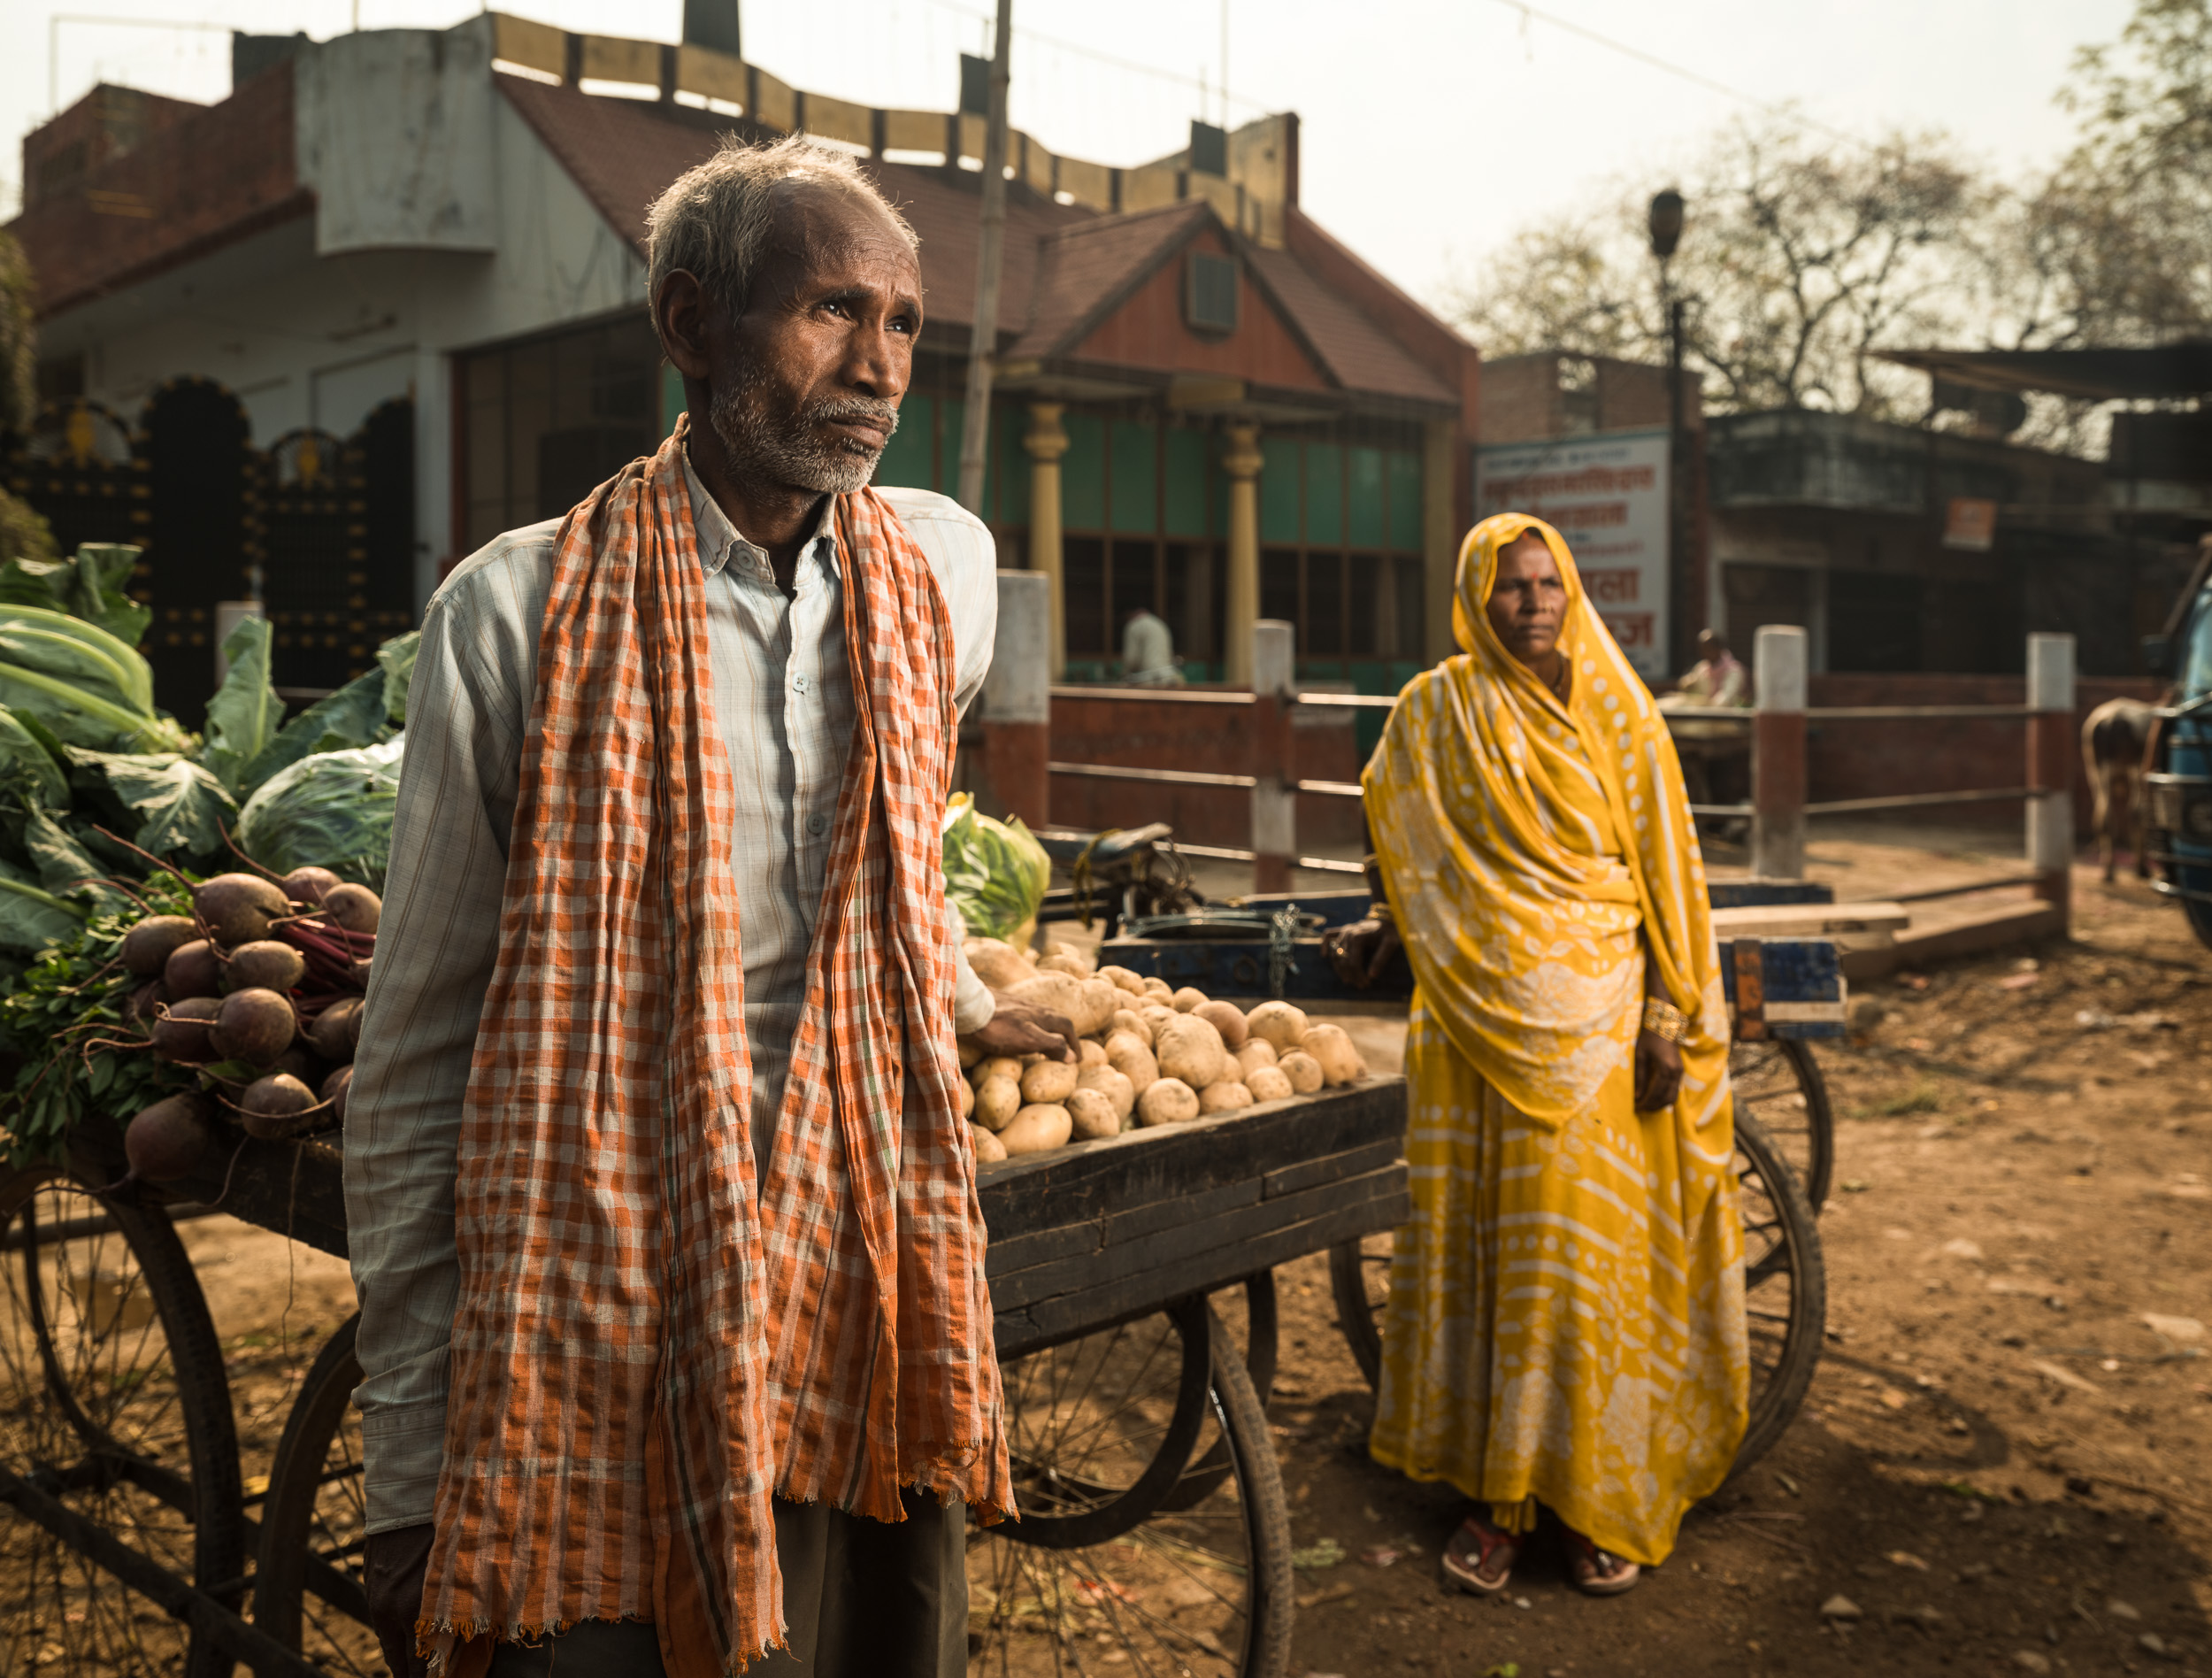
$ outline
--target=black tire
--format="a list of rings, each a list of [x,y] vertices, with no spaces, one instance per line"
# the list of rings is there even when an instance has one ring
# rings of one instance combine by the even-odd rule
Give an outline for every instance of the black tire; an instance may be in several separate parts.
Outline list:
[[[133,1191],[104,1197],[94,1193],[119,1176],[121,1164],[80,1147],[61,1165],[25,1168],[0,1182],[0,1465],[111,1536],[235,1610],[243,1585],[245,1547],[238,1451],[222,1354],[198,1280],[166,1214]],[[0,1515],[0,1670],[228,1677],[234,1660],[18,1510]]]
[[[1740,1112],[1736,1117],[1735,1144],[1744,1239],[1745,1312],[1751,1366],[1747,1426],[1731,1473],[1738,1476],[1770,1450],[1798,1413],[1817,1368],[1824,1338],[1825,1287],[1824,1262],[1817,1226],[1794,1169],[1786,1165],[1756,1120]]]
[[[1817,1217],[1831,1190],[1834,1156],[1834,1120],[1827,1088],[1809,1043],[1792,1038],[1733,1043],[1729,1060],[1736,1112],[1754,1119],[1778,1154],[1797,1173],[1808,1208]]]
[[[1262,1407],[1241,1355],[1202,1300],[1189,1300],[1163,1312],[1009,1363],[1005,1369],[1009,1434],[1024,1519],[970,1532],[971,1671],[1006,1678],[1041,1678],[1074,1670],[1175,1674],[1178,1678],[1282,1678],[1288,1666],[1292,1598],[1288,1513]],[[1206,1464],[1217,1445],[1226,1462],[1204,1497],[1188,1503],[1174,1495],[1187,1463]],[[1193,1354],[1204,1364],[1196,1450],[1181,1443]],[[1113,1517],[1095,1524],[1102,1536],[1071,1546],[1064,1523],[1080,1506]],[[1177,1469],[1148,1513],[1136,1495],[1164,1458]]]
[[[364,1576],[366,1511],[362,1489],[360,1424],[350,1398],[362,1376],[354,1353],[358,1314],[340,1326],[322,1348],[302,1384],[276,1451],[262,1513],[252,1609],[256,1627],[326,1672],[369,1677],[384,1670],[383,1659],[370,1624]]]
[[[1338,1324],[1354,1359],[1371,1389],[1379,1391],[1382,1353],[1381,1320],[1387,1298],[1388,1270],[1394,1242],[1394,1232],[1382,1230],[1354,1242],[1342,1243],[1330,1250],[1330,1274]]]

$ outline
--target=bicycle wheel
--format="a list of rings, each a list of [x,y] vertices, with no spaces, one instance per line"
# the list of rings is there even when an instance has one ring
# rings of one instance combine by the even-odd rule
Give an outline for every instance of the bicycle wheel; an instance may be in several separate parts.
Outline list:
[[[0,1526],[0,1670],[218,1678],[233,1671],[233,1659],[33,1518],[33,1508],[58,1506],[164,1570],[234,1608],[242,1587],[244,1549],[239,1459],[222,1357],[202,1291],[168,1217],[132,1194],[96,1196],[121,1168],[80,1149],[64,1163],[20,1170],[0,1185],[0,1464],[29,1494]]]
[[[1758,1121],[1740,1111],[1736,1117],[1735,1153],[1744,1245],[1745,1310],[1750,1359],[1749,1421],[1731,1474],[1739,1475],[1771,1449],[1801,1408],[1819,1362],[1824,1332],[1825,1288],[1824,1263],[1817,1226],[1794,1170],[1786,1164]]]
[[[1784,1161],[1796,1171],[1808,1207],[1816,1216],[1824,1206],[1832,1184],[1835,1126],[1825,1083],[1809,1043],[1791,1038],[1733,1043],[1730,1057],[1730,1072],[1737,1113],[1752,1116]]]
[[[294,1404],[275,1454],[262,1513],[251,1618],[258,1628],[327,1672],[368,1678],[384,1669],[383,1659],[371,1625],[364,1577],[366,1513],[363,1489],[360,1419],[350,1400],[362,1375],[354,1354],[358,1313],[341,1326],[318,1354]]]
[[[1261,1406],[1243,1362],[1202,1299],[1190,1299],[1156,1314],[1011,1361],[1004,1368],[1008,1434],[1022,1520],[970,1531],[971,1672],[1010,1678],[1115,1672],[1193,1678],[1279,1678],[1287,1667],[1292,1605],[1287,1508]],[[1177,1496],[1193,1463],[1204,1465],[1218,1445],[1226,1465],[1204,1496],[1187,1504]]]
[[[1330,1272],[1337,1322],[1356,1362],[1371,1389],[1379,1389],[1382,1351],[1381,1324],[1388,1297],[1388,1274],[1394,1246],[1394,1232],[1386,1230],[1369,1235],[1358,1241],[1340,1243],[1330,1250]]]

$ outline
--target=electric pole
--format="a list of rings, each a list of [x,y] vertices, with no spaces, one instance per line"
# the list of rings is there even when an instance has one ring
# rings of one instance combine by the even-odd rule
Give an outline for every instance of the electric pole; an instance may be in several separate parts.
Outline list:
[[[967,376],[957,492],[958,503],[979,518],[982,514],[1005,217],[1005,172],[1008,150],[1011,0],[997,0],[995,33],[989,75],[973,331]]]

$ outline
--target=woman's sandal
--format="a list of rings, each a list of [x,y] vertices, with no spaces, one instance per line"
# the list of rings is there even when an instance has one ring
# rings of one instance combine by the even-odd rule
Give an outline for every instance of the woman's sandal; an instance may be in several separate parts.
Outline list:
[[[1471,1594],[1495,1596],[1506,1588],[1520,1549],[1517,1536],[1504,1532],[1479,1515],[1470,1515],[1446,1545],[1441,1565],[1446,1578]]]
[[[1567,1532],[1571,1575],[1575,1587],[1586,1595],[1602,1597],[1617,1595],[1632,1589],[1640,1578],[1640,1566],[1595,1545],[1590,1539],[1571,1530]]]

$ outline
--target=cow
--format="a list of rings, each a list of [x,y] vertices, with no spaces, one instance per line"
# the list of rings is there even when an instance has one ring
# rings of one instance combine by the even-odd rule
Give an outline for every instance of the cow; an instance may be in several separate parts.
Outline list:
[[[2149,876],[2145,842],[2145,757],[2155,718],[2154,707],[2140,701],[2122,697],[2108,700],[2093,709],[2084,721],[2081,739],[2083,757],[2093,797],[2093,819],[2104,882],[2111,883],[2115,877],[2116,846],[2124,824],[2138,876]]]

